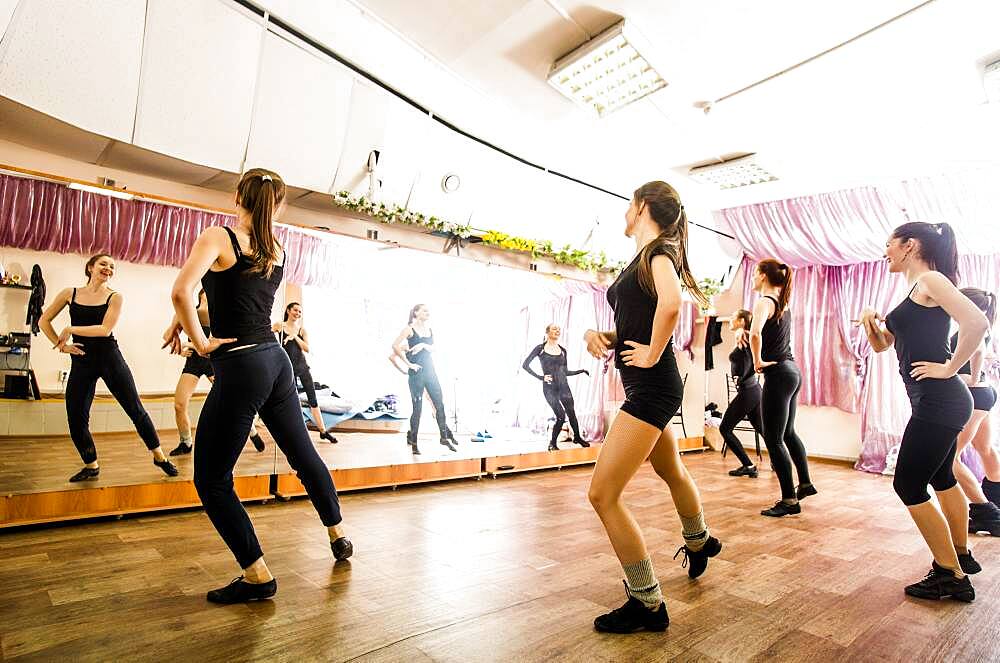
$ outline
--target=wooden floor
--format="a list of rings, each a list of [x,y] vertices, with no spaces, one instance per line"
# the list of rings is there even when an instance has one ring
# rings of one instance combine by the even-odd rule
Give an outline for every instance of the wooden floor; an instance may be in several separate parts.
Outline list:
[[[0,533],[0,652],[4,660],[451,661],[663,661],[827,660],[995,661],[1000,653],[1000,541],[977,536],[973,549],[986,570],[973,579],[979,596],[973,605],[907,600],[901,589],[928,571],[930,559],[887,478],[859,473],[842,466],[814,464],[814,480],[821,493],[806,500],[803,515],[772,521],[756,514],[776,497],[777,482],[769,472],[754,480],[725,476],[726,463],[715,453],[684,458],[702,490],[708,522],[725,547],[701,579],[691,582],[672,555],[681,543],[680,528],[666,489],[645,467],[625,496],[644,530],[668,603],[672,623],[666,634],[598,635],[590,627],[594,616],[624,602],[620,567],[585,497],[590,467],[346,495],[342,503],[357,555],[348,563],[333,564],[323,530],[307,500],[249,508],[280,589],[275,601],[223,608],[205,603],[204,592],[237,576],[237,567],[201,511]]]

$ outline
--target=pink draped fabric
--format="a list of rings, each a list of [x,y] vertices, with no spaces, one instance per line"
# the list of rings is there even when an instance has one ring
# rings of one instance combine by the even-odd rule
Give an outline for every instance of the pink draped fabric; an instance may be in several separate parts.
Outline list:
[[[700,312],[699,307],[694,302],[682,301],[679,312],[678,319],[672,339],[675,354],[686,352],[690,359],[694,357],[691,347],[693,341],[696,322]]]
[[[68,188],[60,184],[0,174],[0,245],[42,251],[88,255],[104,250],[117,259],[131,262],[179,267],[183,264],[197,236],[210,225],[235,225],[235,216],[139,200],[124,200]],[[318,236],[280,224],[276,229],[276,236],[286,249],[285,280],[304,285],[326,285],[329,281],[329,268],[336,253],[331,243]]]

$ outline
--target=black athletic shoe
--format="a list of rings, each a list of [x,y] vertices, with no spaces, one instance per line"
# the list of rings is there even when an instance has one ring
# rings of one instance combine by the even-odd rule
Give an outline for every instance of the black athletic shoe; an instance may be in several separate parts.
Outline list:
[[[972,602],[975,598],[975,592],[968,577],[957,578],[953,572],[940,566],[936,562],[932,562],[932,568],[925,578],[919,582],[908,586],[904,590],[907,595],[919,598],[937,600],[948,598],[964,602]]]
[[[558,451],[559,449],[557,443],[551,442],[550,443],[548,447],[548,451]]]
[[[585,440],[581,438],[574,438],[573,443],[578,445],[584,448],[588,448],[591,446],[590,443]]]
[[[742,466],[739,468],[729,471],[729,475],[734,477],[745,476],[752,478],[758,478],[758,469],[752,465],[750,466]]]
[[[1000,506],[1000,482],[993,482],[984,477],[981,487],[987,499],[995,505]]]
[[[801,508],[799,504],[788,504],[780,500],[772,507],[761,511],[761,515],[772,517],[782,517],[788,515],[793,515],[801,513]]]
[[[263,440],[259,434],[253,434],[250,439],[256,451],[260,453],[265,450],[265,444]],[[173,455],[173,452],[170,453]]]
[[[330,430],[326,430],[320,433],[320,438],[326,440],[332,444],[337,444],[338,440],[328,431]]]
[[[970,550],[966,553],[957,555],[963,573],[967,574],[974,574],[979,573],[982,569],[981,565],[973,558],[972,551]]]
[[[76,482],[96,480],[99,476],[100,468],[95,468],[83,467],[81,470],[69,478],[69,482]]]
[[[179,469],[170,461],[165,459],[164,461],[156,461],[154,458],[153,464],[162,470],[167,476],[174,477],[179,476]]]
[[[418,447],[416,435],[412,431],[407,433],[407,444],[411,447],[411,451],[413,455],[420,455],[421,453]]]
[[[800,501],[806,497],[816,495],[818,491],[816,489],[812,484],[804,484],[798,486],[796,490],[796,498]]]
[[[441,445],[447,447],[450,451],[455,452],[458,450],[453,446],[451,441],[447,437],[443,437],[439,440]]]
[[[650,610],[644,603],[629,595],[626,603],[621,607],[599,616],[594,621],[595,631],[607,633],[628,634],[645,630],[656,632],[665,631],[669,625],[669,618],[664,602],[655,610]]]
[[[347,537],[340,537],[330,543],[333,554],[336,560],[339,561],[345,560],[352,556],[354,552],[353,544]]]
[[[694,579],[703,574],[707,567],[709,558],[714,557],[719,554],[722,548],[721,542],[716,538],[710,536],[701,550],[697,551],[693,551],[685,545],[679,548],[675,554],[674,559],[683,552],[682,568],[687,567],[689,578]]]
[[[244,576],[240,576],[232,581],[229,585],[219,589],[209,591],[206,597],[209,602],[221,604],[234,604],[269,599],[275,595],[277,587],[276,579],[263,583],[249,583],[244,580]]]
[[[970,519],[968,528],[970,533],[987,532],[992,536],[996,536],[1000,537],[1000,508],[991,502],[981,504],[970,504],[969,509]]]
[[[169,456],[174,457],[182,455],[190,454],[193,449],[193,445],[184,442],[180,442],[176,448],[169,452]]]

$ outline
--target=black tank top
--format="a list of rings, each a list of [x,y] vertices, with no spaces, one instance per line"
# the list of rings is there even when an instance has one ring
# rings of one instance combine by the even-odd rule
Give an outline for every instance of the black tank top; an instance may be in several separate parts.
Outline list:
[[[749,347],[742,347],[736,346],[729,356],[731,371],[731,375],[737,383],[737,388],[742,389],[759,385],[754,368],[752,354]]]
[[[787,308],[782,316],[778,319],[778,300],[768,295],[764,297],[773,300],[775,307],[774,313],[765,321],[761,331],[761,360],[778,362],[794,360],[791,350],[791,322]]]
[[[283,266],[275,265],[270,276],[266,279],[261,273],[249,274],[248,270],[252,267],[252,261],[242,253],[236,235],[230,228],[222,226],[229,236],[236,258],[234,265],[224,271],[209,271],[202,277],[202,286],[206,292],[213,335],[218,338],[237,338],[236,342],[222,345],[212,354],[216,356],[234,347],[274,341],[270,318],[276,290],[282,279]]]
[[[286,342],[288,335],[283,328],[279,333],[279,340],[288,356],[293,368],[309,370],[303,350],[296,341]]]
[[[620,354],[631,347],[624,344],[626,340],[646,345],[650,343],[657,300],[657,296],[648,294],[641,286],[638,277],[638,267],[641,251],[619,275],[607,291],[607,299],[614,312],[615,328],[617,340],[615,347],[615,365],[620,370],[625,366]],[[672,361],[672,337],[668,341],[657,367],[668,366]],[[664,249],[659,249],[653,255],[666,255],[674,260]]]
[[[971,376],[971,359],[969,360],[959,369],[958,374]],[[952,335],[949,347],[951,353],[954,354],[957,347],[958,339],[958,333]],[[980,375],[976,377],[976,382],[982,382],[986,380],[985,370],[981,370]],[[986,336],[984,343],[989,346],[990,340],[990,336]]]
[[[94,326],[103,324],[104,319],[109,307],[110,299],[116,294],[112,291],[103,305],[85,305],[74,301],[78,290],[74,287],[69,308],[71,326]],[[112,334],[106,337],[78,336],[74,334],[72,338],[74,345],[78,345],[87,350],[95,350],[105,347],[116,345],[116,340]]]
[[[432,351],[423,350],[415,354],[408,351],[406,355],[410,362],[420,365],[423,370],[433,369]],[[411,349],[421,343],[433,345],[433,332],[431,331],[428,336],[420,336],[414,327],[410,327],[413,331],[412,335],[407,338],[409,348]]]

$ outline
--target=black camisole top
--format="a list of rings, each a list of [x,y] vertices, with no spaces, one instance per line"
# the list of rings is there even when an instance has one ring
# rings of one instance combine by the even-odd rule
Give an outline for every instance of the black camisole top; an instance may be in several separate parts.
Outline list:
[[[114,296],[114,292],[110,293],[104,304],[94,305],[86,305],[76,302],[77,289],[74,287],[69,308],[71,326],[94,326],[103,324],[104,319],[109,307],[110,300]],[[74,345],[80,346],[86,352],[117,345],[116,338],[111,334],[105,337],[81,336],[73,335],[72,340]]]
[[[432,354],[430,350],[425,350],[415,353],[408,352],[405,354],[410,362],[422,366],[421,370],[425,372],[434,368]],[[420,336],[416,329],[411,327],[413,332],[407,339],[408,345],[410,349],[421,343],[432,345],[434,344],[433,333],[431,330],[428,336]]]
[[[621,353],[630,348],[623,342],[632,341],[646,345],[650,343],[657,301],[657,297],[648,293],[642,288],[638,278],[638,267],[641,251],[619,275],[607,291],[607,299],[614,312],[615,328],[617,339],[615,350],[615,365],[620,370],[626,367],[621,357]],[[668,342],[655,369],[675,364],[672,347],[673,337]],[[662,254],[674,259],[663,249],[653,255]]]
[[[777,317],[778,301],[772,296],[764,296],[772,300],[775,306],[775,312],[764,322],[761,332],[761,360],[778,362],[794,360],[791,348],[791,319],[787,308],[781,317]]]

